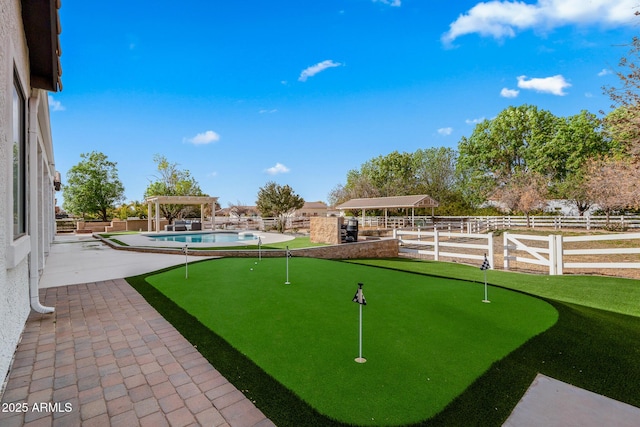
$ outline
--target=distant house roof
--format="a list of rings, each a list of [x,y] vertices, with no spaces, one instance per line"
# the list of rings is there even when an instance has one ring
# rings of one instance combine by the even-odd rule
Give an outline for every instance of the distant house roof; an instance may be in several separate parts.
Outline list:
[[[335,207],[340,210],[382,209],[403,208],[417,208],[438,207],[439,203],[428,195],[410,195],[406,196],[398,196],[371,198],[362,198],[352,199]]]
[[[55,92],[62,89],[61,77],[62,73],[60,62],[61,51],[59,36],[61,32],[61,28],[59,16],[60,0],[22,0],[22,15],[29,56],[31,86],[37,88]]]
[[[328,207],[324,202],[320,201],[315,201],[317,202],[305,202],[301,210],[312,209],[328,209]]]
[[[192,205],[203,204],[214,204],[218,201],[218,197],[203,196],[153,196],[145,198],[147,203],[172,204],[188,204]]]
[[[256,206],[235,205],[230,207],[221,209],[218,212],[222,215],[227,216],[234,215],[238,215],[240,216],[245,215],[256,216],[260,214]]]

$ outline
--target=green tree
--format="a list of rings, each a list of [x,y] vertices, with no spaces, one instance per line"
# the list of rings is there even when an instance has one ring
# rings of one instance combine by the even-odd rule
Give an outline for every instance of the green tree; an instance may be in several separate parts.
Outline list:
[[[412,153],[400,153],[396,151],[384,156],[379,156],[364,163],[359,170],[350,170],[347,174],[346,185],[336,185],[330,193],[328,198],[331,204],[335,205],[354,198],[364,198],[418,194],[427,194],[441,202],[441,207],[437,208],[437,212],[445,212],[449,214],[457,214],[461,211],[468,212],[471,205],[465,201],[460,184],[460,176],[456,168],[457,154],[455,150],[448,148],[441,147],[435,148],[419,149]]]
[[[601,119],[583,109],[579,114],[558,119],[555,135],[550,141],[537,147],[534,165],[532,169],[549,177],[552,182],[560,182],[564,180],[570,175],[579,171],[587,159],[609,154],[615,149],[615,145],[603,130]]]
[[[517,176],[520,182],[525,174],[535,174],[545,178],[553,196],[572,200],[582,214],[591,204],[590,198],[584,191],[584,166],[589,159],[603,157],[619,151],[619,144],[604,131],[601,121],[595,115],[584,110],[573,116],[559,118],[544,110],[540,110],[533,106],[524,105],[520,107],[509,107],[492,120],[486,120],[478,125],[469,138],[462,138],[459,145],[459,171],[467,199],[476,203],[503,189]]]
[[[263,217],[274,217],[278,218],[277,225],[278,232],[284,232],[287,218],[297,209],[301,209],[304,204],[303,198],[297,195],[289,185],[282,186],[270,180],[265,186],[260,188],[257,197],[256,206]]]
[[[130,201],[132,202],[122,204],[118,207],[114,208],[114,216],[122,220],[125,220],[130,217],[136,217],[142,219],[146,219],[148,212],[148,208],[147,204],[139,201]]]
[[[465,215],[474,213],[473,203],[464,195],[465,188],[463,184],[464,175],[460,173],[457,166],[458,152],[451,148],[441,147],[433,147],[425,149],[419,149],[414,152],[415,187],[414,194],[427,194],[439,202],[440,206],[434,210],[436,215]],[[425,210],[423,214],[430,214],[430,210]]]
[[[377,157],[368,161],[361,166],[360,174],[367,178],[372,185],[379,192],[379,197],[398,196],[402,195],[415,194],[416,188],[415,161],[414,156],[410,153],[394,151],[386,155]]]
[[[170,163],[165,156],[158,154],[154,156],[154,161],[157,165],[157,170],[158,174],[152,182],[148,185],[144,195],[145,199],[152,196],[207,196],[201,190],[197,181],[193,178],[188,170],[180,170],[177,163]],[[192,211],[184,205],[176,204],[164,204],[160,205],[160,213],[172,224],[174,219],[179,218]]]
[[[329,194],[328,198],[330,203],[334,205],[355,198],[363,198],[397,196],[412,194],[418,194],[418,189],[416,177],[416,162],[414,154],[395,151],[386,155],[376,157],[362,164],[359,170],[350,170],[347,174],[346,184],[334,187]]]
[[[538,172],[548,177],[553,195],[556,197],[572,201],[581,216],[593,204],[584,186],[585,174],[584,166],[589,160],[607,156],[620,151],[619,144],[604,131],[602,121],[593,114],[583,110],[579,114],[559,119],[555,136],[550,142],[540,147],[537,152],[537,163],[534,169]]]
[[[67,184],[63,186],[63,208],[68,212],[79,215],[83,218],[96,216],[103,221],[109,221],[108,213],[117,203],[123,200],[124,192],[124,187],[118,177],[117,164],[108,160],[107,156],[101,152],[81,153],[81,161],[67,172]]]
[[[469,138],[463,137],[458,146],[461,171],[465,172],[467,181],[476,181],[475,188],[479,181],[484,188],[489,184],[495,188],[508,182],[513,174],[521,173],[541,167],[541,162],[537,157],[543,146],[554,137],[558,123],[558,118],[548,111],[529,105],[524,105],[517,107],[511,106],[501,112],[493,120],[485,120],[477,125]]]

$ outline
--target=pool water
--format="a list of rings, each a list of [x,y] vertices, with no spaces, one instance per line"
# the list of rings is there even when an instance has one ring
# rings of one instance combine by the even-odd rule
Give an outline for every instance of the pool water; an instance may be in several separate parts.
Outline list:
[[[189,243],[208,243],[235,242],[248,241],[257,239],[256,235],[249,233],[212,232],[207,233],[187,234],[176,234],[168,235],[148,236],[156,241],[159,241]]]

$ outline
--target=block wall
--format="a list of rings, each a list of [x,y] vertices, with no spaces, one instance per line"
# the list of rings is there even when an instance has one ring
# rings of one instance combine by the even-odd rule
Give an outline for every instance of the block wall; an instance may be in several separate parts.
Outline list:
[[[343,217],[310,217],[310,239],[312,243],[339,244],[341,243],[341,238],[340,231],[343,221]]]

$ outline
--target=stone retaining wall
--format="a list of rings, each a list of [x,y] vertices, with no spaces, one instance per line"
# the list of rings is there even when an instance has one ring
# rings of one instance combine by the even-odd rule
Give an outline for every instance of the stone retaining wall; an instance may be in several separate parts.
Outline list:
[[[398,239],[384,239],[382,240],[366,241],[335,245],[308,248],[292,249],[291,254],[295,257],[308,257],[326,259],[346,259],[369,258],[389,258],[398,257],[399,251]],[[188,253],[194,256],[246,257],[258,257],[258,250],[193,250]],[[127,247],[118,245],[107,239],[95,236],[115,249],[140,252],[174,254],[182,254],[182,248]],[[282,257],[286,256],[286,250],[271,250],[262,250],[262,257],[268,258],[273,257]]]
[[[105,232],[108,233],[114,232],[125,231],[127,230],[127,223],[126,221],[118,220],[112,220],[110,226],[106,226],[105,228]]]
[[[110,222],[92,222],[78,221],[76,227],[76,231],[80,233],[88,233],[92,232],[97,233],[107,233],[125,231],[148,231],[148,219],[142,219],[140,220],[114,220]],[[164,219],[160,219],[160,230],[164,230],[165,225],[169,224],[168,220]],[[152,226],[155,231],[155,219],[152,219]]]
[[[146,219],[137,219],[135,220],[127,220],[126,223],[126,231],[148,231],[148,220]],[[161,225],[162,229],[164,228],[164,224],[162,224],[162,218],[161,221]],[[152,220],[153,223],[156,220]]]
[[[148,219],[137,219],[133,220],[129,219],[126,222],[126,231],[151,231],[155,230],[155,217],[152,221],[152,230],[148,230]],[[160,231],[164,230],[165,225],[169,224],[168,220],[161,218],[160,221]]]
[[[94,232],[105,232],[105,227],[111,226],[111,222],[92,222],[78,221],[76,226],[76,230],[82,232],[83,230]]]

